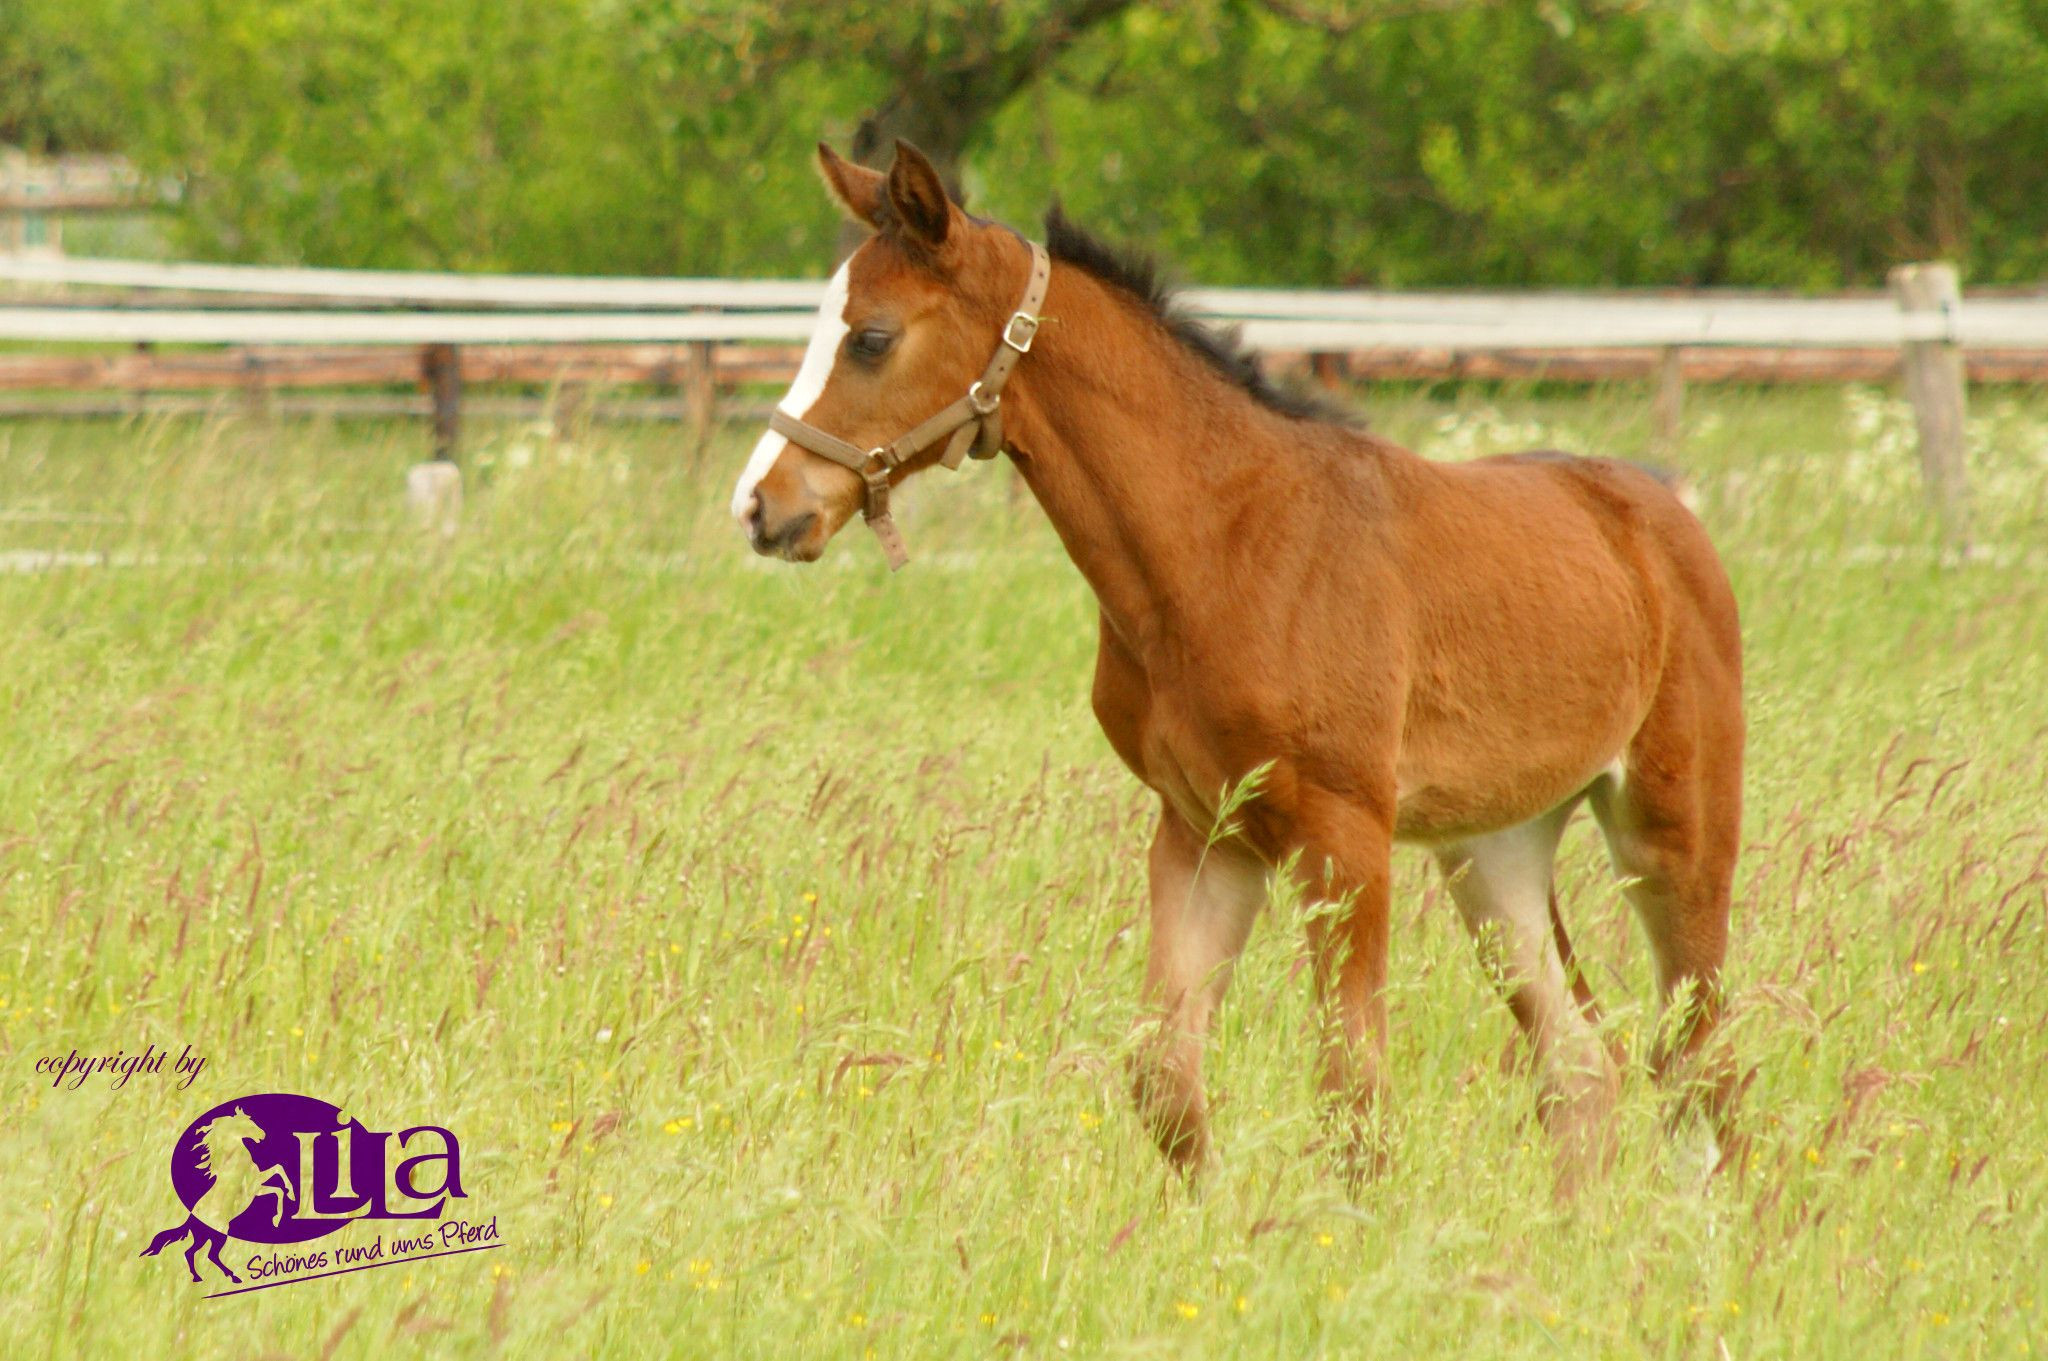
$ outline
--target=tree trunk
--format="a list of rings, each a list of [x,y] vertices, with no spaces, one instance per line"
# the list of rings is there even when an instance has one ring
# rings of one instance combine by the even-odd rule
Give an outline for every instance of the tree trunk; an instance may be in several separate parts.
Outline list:
[[[914,55],[892,65],[908,74],[895,93],[863,118],[853,137],[851,152],[853,160],[882,170],[888,166],[898,137],[915,144],[933,162],[955,202],[964,202],[959,175],[960,162],[974,136],[1019,92],[1087,31],[1127,10],[1134,0],[1075,0],[1062,12],[1056,9],[1044,27],[1016,47],[990,50],[968,64],[920,69]],[[865,239],[865,230],[849,223],[840,232],[838,256],[843,259]]]
[[[934,86],[908,86],[863,118],[855,133],[850,151],[854,160],[881,170],[888,168],[898,138],[914,143],[933,163],[956,203],[963,199],[958,167],[967,143],[982,121],[996,112],[1001,103],[958,99]],[[838,240],[837,259],[844,260],[867,238],[867,229],[856,223],[843,223]]]

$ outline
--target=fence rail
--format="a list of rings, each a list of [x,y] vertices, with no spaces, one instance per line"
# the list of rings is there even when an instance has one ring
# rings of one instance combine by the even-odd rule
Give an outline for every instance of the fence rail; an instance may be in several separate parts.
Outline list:
[[[701,339],[799,341],[807,336],[824,286],[816,281],[475,275],[0,257],[0,281],[49,287],[225,294],[413,309],[488,308],[494,311],[312,311],[299,321],[281,321],[275,311],[62,307],[49,300],[0,310],[0,338],[24,340],[91,338],[175,342],[264,344],[597,343]],[[1709,293],[1492,293],[1196,288],[1183,295],[1198,315],[1243,326],[1245,342],[1257,349],[1308,352],[1431,347],[1512,349],[1693,346],[1893,348],[1920,341],[2048,350],[2048,296],[1975,295],[1948,313],[1908,313],[1886,296],[1789,297]],[[677,317],[678,312],[703,313],[719,321]]]
[[[464,382],[644,383],[682,389],[688,418],[707,428],[721,386],[783,377],[793,370],[825,286],[820,281],[553,277],[181,264],[0,255],[0,278],[16,295],[0,306],[0,343],[140,346],[132,356],[0,355],[0,388],[101,389],[347,387],[418,381],[430,395],[439,456],[453,458]],[[1207,288],[1183,295],[1195,313],[1237,327],[1246,346],[1324,376],[1596,378],[1621,375],[1654,377],[1656,441],[1675,446],[1687,380],[1836,381],[1902,372],[1922,419],[1922,457],[1930,488],[1947,512],[1958,513],[1963,493],[1961,430],[1965,380],[2048,382],[2048,293],[1960,295],[1951,267],[1929,264],[1896,270],[1890,294],[1802,298],[1740,293],[1443,293]],[[230,347],[213,363],[154,351],[155,346]]]

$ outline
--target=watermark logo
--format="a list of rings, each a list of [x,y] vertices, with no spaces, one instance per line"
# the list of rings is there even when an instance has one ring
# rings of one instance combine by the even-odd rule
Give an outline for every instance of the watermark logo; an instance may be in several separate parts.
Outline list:
[[[192,1282],[207,1284],[206,1266],[239,1288],[216,1293],[231,1294],[408,1260],[499,1246],[495,1217],[483,1226],[448,1216],[465,1198],[459,1141],[451,1129],[426,1123],[393,1131],[374,1131],[325,1100],[289,1093],[262,1093],[226,1101],[197,1116],[175,1140],[170,1161],[171,1186],[187,1214],[155,1235],[141,1255],[153,1257],[181,1242]],[[373,1241],[307,1251],[277,1251],[308,1244],[364,1221],[407,1221],[402,1228],[380,1229]],[[231,1246],[232,1239],[272,1250],[249,1255]]]

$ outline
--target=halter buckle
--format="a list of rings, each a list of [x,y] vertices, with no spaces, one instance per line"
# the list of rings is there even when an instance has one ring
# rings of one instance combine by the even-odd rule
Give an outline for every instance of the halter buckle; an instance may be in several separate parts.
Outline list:
[[[989,416],[1000,406],[1001,394],[984,392],[983,382],[976,380],[970,387],[967,394],[967,400],[974,411],[981,416]],[[1029,339],[1024,347],[1028,349]],[[1009,343],[1006,336],[1005,343]]]
[[[1030,351],[1042,318],[1020,311],[1012,314],[1005,326],[1002,336],[1002,343],[1022,355]],[[1017,338],[1016,333],[1020,325],[1023,329],[1022,339]]]

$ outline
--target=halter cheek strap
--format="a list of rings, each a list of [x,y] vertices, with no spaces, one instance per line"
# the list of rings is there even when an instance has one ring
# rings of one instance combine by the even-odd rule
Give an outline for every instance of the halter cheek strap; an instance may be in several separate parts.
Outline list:
[[[1050,259],[1044,246],[1031,241],[1031,272],[1023,297],[1005,325],[996,350],[980,379],[961,397],[888,444],[865,450],[812,425],[778,407],[770,414],[769,427],[793,443],[857,473],[865,485],[863,517],[880,542],[892,572],[908,562],[908,554],[889,508],[889,473],[942,437],[948,441],[939,461],[949,470],[957,470],[965,456],[990,459],[1004,448],[1000,403],[1002,388],[1019,361],[1032,348],[1049,279]]]

